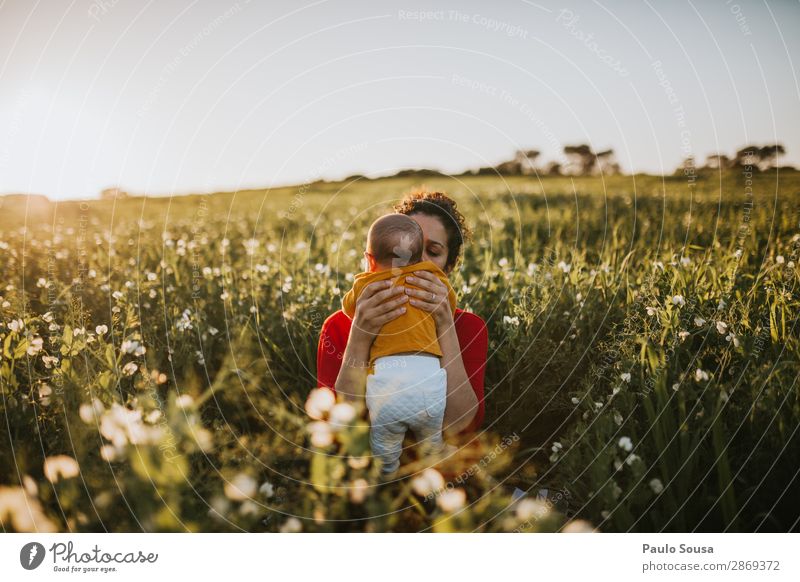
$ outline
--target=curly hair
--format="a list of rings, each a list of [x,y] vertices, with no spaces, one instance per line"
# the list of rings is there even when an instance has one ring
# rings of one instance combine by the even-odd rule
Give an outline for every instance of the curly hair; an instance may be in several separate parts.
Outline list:
[[[421,189],[408,192],[399,203],[393,207],[396,212],[407,215],[422,214],[439,218],[442,223],[447,235],[448,256],[446,262],[446,271],[452,270],[458,263],[462,255],[464,243],[470,240],[472,234],[462,214],[457,208],[456,202],[446,194],[442,192],[433,192]]]

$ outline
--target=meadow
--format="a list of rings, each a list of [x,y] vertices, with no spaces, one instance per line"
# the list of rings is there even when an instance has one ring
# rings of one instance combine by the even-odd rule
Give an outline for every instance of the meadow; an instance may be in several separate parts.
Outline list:
[[[615,176],[604,178],[462,176],[316,182],[286,188],[181,196],[59,202],[17,197],[0,198],[0,345],[3,429],[0,433],[0,523],[9,531],[798,531],[800,504],[799,302],[800,177],[794,172],[756,174],[751,180],[734,171],[696,177]],[[481,432],[433,468],[415,460],[404,467],[410,478],[378,485],[364,417],[322,402],[312,420],[305,404],[314,384],[318,330],[360,270],[366,228],[406,191],[421,184],[453,195],[475,232],[452,282],[461,306],[484,317],[489,329],[485,421]],[[539,488],[557,492],[558,503],[533,497]],[[533,495],[509,507],[515,486]],[[348,421],[333,427],[332,414]]]

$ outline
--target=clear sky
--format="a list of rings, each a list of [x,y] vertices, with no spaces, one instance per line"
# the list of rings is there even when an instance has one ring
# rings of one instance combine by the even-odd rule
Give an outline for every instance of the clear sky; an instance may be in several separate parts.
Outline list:
[[[800,89],[796,69],[800,59],[800,1],[713,0],[562,2],[515,0],[493,1],[272,1],[0,0],[0,192],[43,193],[54,199],[96,197],[101,188],[116,185],[135,193],[167,194],[287,184],[360,173],[379,175],[410,167],[430,167],[450,172],[499,163],[520,148],[538,148],[545,159],[556,159],[565,144],[588,142],[597,150],[612,147],[625,171],[669,172],[690,152],[702,160],[711,152],[731,153],[744,144],[782,142],[789,151],[783,162],[800,166]]]

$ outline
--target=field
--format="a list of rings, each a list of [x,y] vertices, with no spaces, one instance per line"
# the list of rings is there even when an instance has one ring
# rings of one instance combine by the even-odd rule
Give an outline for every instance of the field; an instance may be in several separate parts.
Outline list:
[[[0,308],[0,376],[3,429],[0,438],[0,520],[5,531],[580,531],[798,531],[800,488],[798,288],[800,237],[800,177],[795,173],[757,175],[751,184],[733,172],[688,180],[684,177],[547,178],[499,177],[424,178],[425,186],[452,194],[474,229],[474,237],[453,280],[461,306],[482,315],[490,330],[485,422],[481,434],[424,476],[377,486],[375,465],[368,457],[368,428],[363,418],[312,444],[309,418],[303,407],[314,382],[317,335],[324,318],[335,310],[360,264],[367,225],[421,179],[315,183],[267,191],[58,203],[14,197],[0,198],[0,251],[3,257]],[[507,509],[512,489],[557,491],[558,503],[530,500]],[[442,478],[446,490],[434,498],[430,493]]]

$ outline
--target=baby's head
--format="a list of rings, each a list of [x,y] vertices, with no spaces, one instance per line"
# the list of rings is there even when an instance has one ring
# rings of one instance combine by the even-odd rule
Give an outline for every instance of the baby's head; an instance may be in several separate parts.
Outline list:
[[[401,214],[388,214],[377,219],[370,227],[367,239],[367,250],[365,254],[371,272],[380,271],[407,266],[421,261],[424,243],[423,232],[418,223],[408,216]]]

